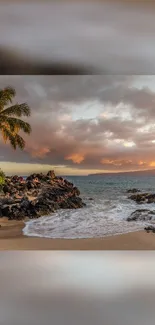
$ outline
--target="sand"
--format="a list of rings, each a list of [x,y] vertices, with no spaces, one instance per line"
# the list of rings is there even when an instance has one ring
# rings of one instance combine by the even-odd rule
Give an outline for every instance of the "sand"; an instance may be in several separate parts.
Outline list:
[[[111,236],[101,238],[81,239],[53,239],[33,237],[28,237],[23,235],[22,230],[24,227],[24,221],[8,221],[7,218],[2,218],[0,221],[0,250],[155,250],[155,234],[151,233],[147,233],[144,231],[131,232],[126,234]]]

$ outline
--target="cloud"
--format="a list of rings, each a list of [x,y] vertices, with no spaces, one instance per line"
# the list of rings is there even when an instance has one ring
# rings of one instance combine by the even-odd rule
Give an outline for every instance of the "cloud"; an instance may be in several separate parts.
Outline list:
[[[66,166],[66,169],[88,170],[128,170],[152,168],[154,160],[155,138],[155,104],[154,106],[155,93],[148,82],[148,88],[144,87],[144,77],[136,76],[0,76],[0,88],[4,87],[9,84],[16,88],[17,96],[17,100],[21,102],[25,101],[31,106],[32,114],[30,121],[33,130],[31,136],[24,136],[26,141],[26,147],[24,151],[13,151],[8,144],[5,146],[1,138],[0,145],[1,161],[43,165]],[[141,84],[141,88],[136,86],[137,83]],[[155,81],[152,76],[152,84]]]

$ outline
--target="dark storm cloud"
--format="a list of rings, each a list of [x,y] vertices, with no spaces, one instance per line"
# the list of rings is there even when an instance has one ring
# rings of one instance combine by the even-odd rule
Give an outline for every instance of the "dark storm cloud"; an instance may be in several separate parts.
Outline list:
[[[0,161],[6,161],[17,162],[17,153],[18,155],[18,162],[25,163],[36,163],[58,165],[65,165],[69,167],[83,169],[107,169],[118,170],[135,169],[149,166],[150,162],[155,161],[154,150],[155,144],[151,141],[155,139],[155,127],[153,118],[155,113],[154,102],[155,94],[148,88],[139,89],[134,87],[135,80],[141,80],[141,77],[131,76],[43,76],[0,76],[0,88],[10,85],[14,86],[17,92],[17,99],[22,102],[26,101],[30,106],[32,110],[31,123],[33,132],[30,137],[25,137],[26,141],[26,147],[24,152],[19,151],[15,152],[7,146],[0,142]],[[76,112],[76,118],[72,119],[73,114],[75,114],[75,103],[80,110],[80,105],[95,100],[99,101],[92,105],[96,113],[94,118],[89,116],[89,107],[86,106],[87,110],[84,120],[78,114],[78,108]]]
[[[100,76],[97,75],[93,76],[0,76],[0,87],[12,83],[16,86],[20,96],[24,97],[29,95],[30,99],[34,98],[39,101],[41,97],[55,101],[72,101],[93,98],[97,97],[98,99],[102,99],[104,90],[111,88],[115,88],[119,90],[118,86],[123,87],[127,87],[132,84],[132,81],[136,78],[133,76]]]
[[[33,104],[33,109],[39,111],[41,104],[45,104],[47,109],[53,112],[55,109],[56,113],[60,109],[59,102],[80,102],[86,100],[91,100],[96,99],[104,103],[109,103],[115,106],[122,102],[125,104],[131,104],[135,109],[142,110],[148,110],[148,116],[150,111],[154,114],[155,94],[151,90],[146,88],[140,89],[133,87],[133,81],[139,78],[136,76],[0,76],[0,87],[10,84],[14,85],[17,90],[17,97],[21,100],[29,100],[29,102]],[[54,106],[48,106],[52,101]]]

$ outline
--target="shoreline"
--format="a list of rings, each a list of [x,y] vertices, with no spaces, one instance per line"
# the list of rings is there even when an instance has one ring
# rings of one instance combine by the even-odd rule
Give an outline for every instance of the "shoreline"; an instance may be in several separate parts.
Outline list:
[[[0,250],[155,250],[155,234],[151,233],[147,233],[143,230],[139,231],[131,232],[123,234],[106,236],[101,238],[73,239],[56,239],[37,237],[30,237],[23,234],[23,229],[25,226],[25,221],[8,221],[7,218],[2,218],[0,221]]]

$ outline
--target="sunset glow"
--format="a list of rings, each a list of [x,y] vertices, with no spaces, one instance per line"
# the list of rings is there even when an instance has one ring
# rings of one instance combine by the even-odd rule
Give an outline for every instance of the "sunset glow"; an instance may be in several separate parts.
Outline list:
[[[36,171],[46,171],[54,168],[57,174],[68,175],[86,175],[91,173],[112,172],[134,171],[151,169],[155,168],[155,88],[153,88],[155,81],[155,76],[60,76],[0,76],[0,88],[10,85],[16,88],[18,102],[27,102],[31,108],[33,114],[29,119],[33,130],[31,136],[25,136],[26,146],[23,152],[19,150],[13,151],[8,143],[5,144],[2,137],[0,139],[0,167],[7,173],[27,174]]]

